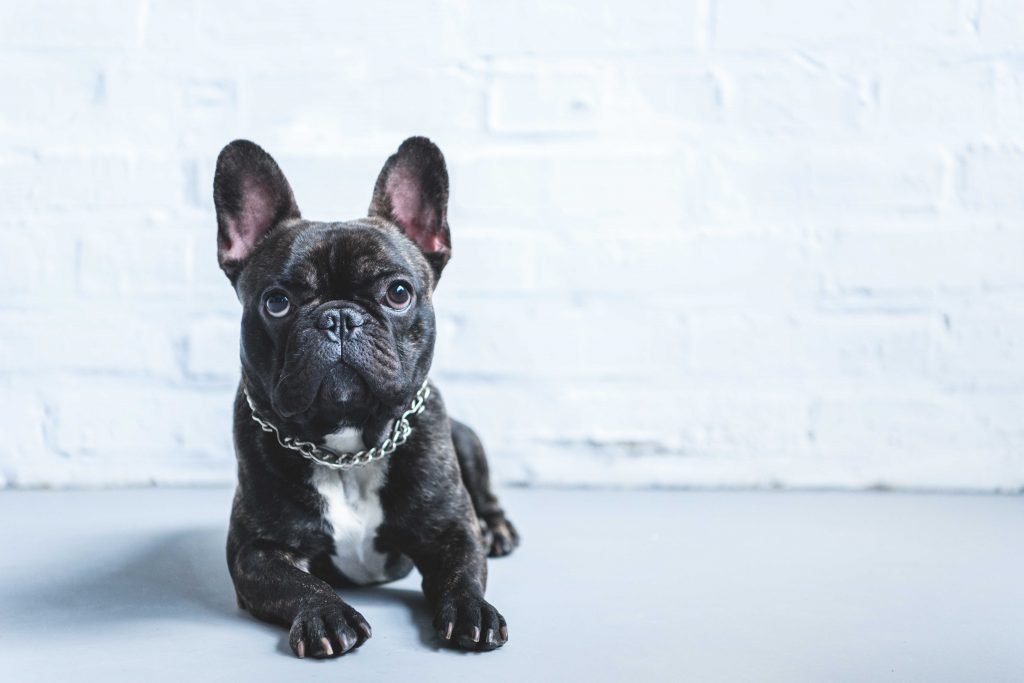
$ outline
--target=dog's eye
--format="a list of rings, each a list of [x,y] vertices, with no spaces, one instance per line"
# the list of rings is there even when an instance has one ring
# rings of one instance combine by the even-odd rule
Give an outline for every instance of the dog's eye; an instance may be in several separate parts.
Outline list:
[[[287,296],[282,292],[274,292],[266,297],[264,306],[268,314],[273,317],[278,318],[285,316],[290,311],[290,302]]]
[[[398,280],[390,284],[387,289],[385,294],[384,303],[389,307],[396,310],[404,310],[410,305],[413,299],[413,291],[411,285],[404,281]]]

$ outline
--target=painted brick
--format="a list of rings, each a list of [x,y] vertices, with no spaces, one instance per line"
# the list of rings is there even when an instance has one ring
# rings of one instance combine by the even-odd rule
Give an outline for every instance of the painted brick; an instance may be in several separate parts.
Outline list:
[[[1024,45],[1024,35],[1021,31],[1021,27],[1024,23],[1024,6],[1014,0],[980,0],[977,16],[978,33],[983,45],[996,49],[1020,50]]]
[[[722,0],[715,5],[714,46],[731,49],[841,48],[852,49],[869,45],[901,46],[908,44],[941,44],[966,39],[972,34],[973,3],[960,0],[906,0],[896,3],[879,0],[850,4],[844,0],[822,0],[810,4],[797,0]]]
[[[962,169],[961,192],[964,202],[971,207],[984,207],[993,209],[1024,208],[1024,195],[1015,179],[1020,177],[1024,169],[1024,149],[969,149],[964,156]]]
[[[732,110],[737,125],[760,131],[801,131],[824,132],[843,131],[863,126],[870,110],[870,88],[865,75],[841,69],[831,69],[820,63],[797,57],[775,58],[761,56],[737,62],[731,70]]]
[[[830,281],[843,290],[867,290],[876,293],[910,291],[932,293],[946,288],[966,290],[989,287],[1020,287],[1024,282],[1024,272],[1020,267],[1020,255],[1024,253],[1024,233],[1012,230],[982,232],[954,231],[933,232],[839,233],[824,246],[824,267]]]
[[[993,130],[999,121],[1001,107],[999,99],[1004,77],[999,64],[972,56],[961,61],[945,62],[917,57],[895,60],[881,68],[878,87],[879,109],[878,120],[901,137],[931,141],[937,138],[951,142],[962,140],[968,143],[977,140],[980,132]]]
[[[540,73],[524,73],[497,77],[490,94],[490,126],[495,132],[516,133],[543,132],[551,133],[594,129],[600,125],[599,105],[602,98],[601,74],[581,72],[553,74],[547,71]]]
[[[532,53],[551,54],[583,54],[630,51],[681,50],[696,47],[701,30],[697,3],[692,0],[657,0],[645,3],[642,11],[638,12],[635,5],[624,0],[598,0],[586,4],[546,2],[542,0],[528,0],[514,5],[501,7],[472,2],[466,3],[458,28],[468,49],[476,54],[491,55]]]
[[[126,321],[125,308],[94,302],[76,305],[69,302],[55,312],[37,313],[13,312],[0,313],[0,348],[4,349],[0,362],[0,373],[35,375],[45,372],[76,373],[132,373],[173,378],[180,374],[177,336],[173,326],[162,317],[134,311]]]
[[[137,0],[104,0],[95,4],[85,5],[69,0],[44,0],[31,3],[5,3],[0,21],[0,46],[13,46],[33,48],[122,48],[134,45],[136,38],[136,30],[142,4]]]
[[[671,307],[660,306],[655,302],[625,309],[617,302],[598,299],[550,300],[543,304],[530,300],[508,298],[485,306],[449,306],[443,315],[438,342],[441,347],[435,357],[436,367],[442,372],[509,377],[563,378],[570,377],[636,378],[678,374],[685,363],[687,343],[686,319]],[[623,316],[636,323],[625,328],[622,323]]]
[[[230,429],[234,387],[220,387],[214,390],[205,387],[179,388],[142,379],[126,381],[115,376],[79,377],[50,385],[43,390],[45,401],[54,414],[52,436],[57,451],[71,458],[84,457],[104,459],[107,455],[143,457],[140,453],[161,459],[177,454],[190,457],[201,456],[219,463],[228,470],[233,459],[230,441]]]
[[[81,291],[88,295],[117,293],[141,296],[179,292],[188,286],[190,279],[190,263],[192,259],[192,242],[190,237],[170,229],[132,231],[98,231],[81,237],[79,249],[78,280]]]
[[[218,318],[200,318],[190,326],[186,338],[186,372],[193,376],[222,378],[228,380],[237,379],[239,362],[239,338],[240,318]]]
[[[931,211],[945,200],[949,163],[941,155],[929,152],[904,152],[871,148],[864,146],[855,149],[845,147],[825,149],[814,143],[790,141],[783,149],[767,144],[755,152],[749,147],[726,152],[716,163],[717,176],[714,181],[715,202],[738,204],[761,217],[816,216],[825,221],[829,214],[849,212],[872,213],[899,211]]]
[[[903,386],[927,379],[934,339],[941,326],[937,316],[926,314],[855,315],[805,316],[791,312],[747,313],[711,313],[694,316],[691,322],[691,353],[694,373],[724,381],[773,384],[784,382],[803,383],[812,387],[826,383],[837,385],[849,383],[879,385],[893,382]]]

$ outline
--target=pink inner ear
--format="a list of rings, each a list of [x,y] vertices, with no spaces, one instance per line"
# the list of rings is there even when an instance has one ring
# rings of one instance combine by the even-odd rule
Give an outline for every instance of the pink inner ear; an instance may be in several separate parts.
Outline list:
[[[222,251],[224,260],[239,261],[245,259],[271,226],[274,216],[274,208],[271,201],[257,181],[247,178],[243,184],[243,193],[242,208],[238,215],[226,217],[226,227],[229,243]]]
[[[387,177],[386,192],[390,202],[392,219],[402,227],[406,235],[412,239],[426,252],[438,252],[448,249],[440,232],[440,218],[437,211],[424,201],[419,183],[413,174],[404,168],[397,168]]]

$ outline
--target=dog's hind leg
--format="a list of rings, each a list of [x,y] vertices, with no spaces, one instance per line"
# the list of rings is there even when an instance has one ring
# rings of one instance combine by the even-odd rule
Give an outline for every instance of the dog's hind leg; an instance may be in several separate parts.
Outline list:
[[[484,543],[490,557],[499,557],[509,554],[519,543],[519,536],[514,526],[506,517],[491,487],[488,465],[485,452],[479,438],[471,428],[453,419],[451,421],[453,442],[459,463],[463,482],[469,493],[484,536]]]

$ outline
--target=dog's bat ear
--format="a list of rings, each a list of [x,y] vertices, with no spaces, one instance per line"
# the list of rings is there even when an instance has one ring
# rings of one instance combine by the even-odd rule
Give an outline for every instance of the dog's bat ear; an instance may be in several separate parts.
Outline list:
[[[214,181],[214,198],[218,227],[218,259],[221,268],[234,283],[257,244],[282,220],[301,217],[290,185],[272,157],[256,144],[246,140],[236,140],[225,147],[218,157]]]
[[[447,206],[449,187],[448,175],[443,155],[437,146],[425,137],[411,137],[403,142],[396,153],[387,159],[377,179],[369,211],[369,216],[380,216],[394,223],[419,247],[438,277],[451,256],[451,240],[447,217]]]

